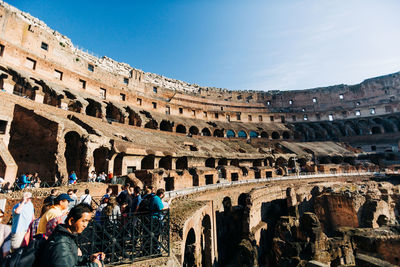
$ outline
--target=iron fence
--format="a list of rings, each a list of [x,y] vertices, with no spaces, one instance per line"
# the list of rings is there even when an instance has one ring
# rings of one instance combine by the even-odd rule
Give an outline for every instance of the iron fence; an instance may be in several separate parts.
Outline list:
[[[122,264],[149,258],[169,255],[170,249],[170,217],[169,210],[159,211],[160,212],[130,214],[126,216],[101,216],[95,218],[78,238],[78,242],[83,254],[92,254],[98,252],[104,252],[106,255],[105,264]]]

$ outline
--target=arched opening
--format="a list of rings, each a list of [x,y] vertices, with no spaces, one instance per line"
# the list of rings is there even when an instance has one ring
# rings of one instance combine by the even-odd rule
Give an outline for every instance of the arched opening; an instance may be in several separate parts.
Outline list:
[[[94,117],[101,118],[102,116],[101,104],[100,103],[95,101],[91,99],[86,99],[89,103],[85,110],[86,115]]]
[[[212,258],[211,247],[212,243],[211,236],[211,220],[209,215],[206,215],[203,217],[202,224],[201,246],[201,252],[202,258],[201,265],[207,267],[211,267],[212,265]]]
[[[319,158],[319,163],[322,164],[328,164],[332,163],[332,158],[329,156],[326,156]]]
[[[205,136],[211,136],[211,133],[209,129],[208,128],[204,128],[202,131],[202,135]]]
[[[295,158],[291,157],[290,159],[289,157],[288,166],[289,168],[293,168],[297,165],[296,164]]]
[[[227,138],[230,138],[235,137],[235,132],[232,130],[227,130],[226,134]]]
[[[114,168],[113,172],[114,176],[118,176],[122,175],[122,167],[124,155],[125,154],[121,153],[117,155],[114,160]]]
[[[254,131],[250,131],[249,135],[251,139],[252,138],[258,138],[259,134],[258,133]]]
[[[83,181],[87,180],[88,174],[88,166],[84,163],[86,162],[85,157],[86,159],[87,148],[84,143],[83,139],[78,133],[73,131],[74,132],[69,132],[64,136],[66,146],[64,155],[66,160],[67,170],[69,174],[71,171],[75,171],[79,179],[83,180]]]
[[[162,158],[161,158],[159,162],[159,168],[163,168],[167,170],[171,170],[172,168],[172,157],[170,156],[166,156]]]
[[[248,203],[249,202],[251,197],[250,198],[250,194],[246,193],[241,193],[238,198],[238,205],[241,206],[245,207]]]
[[[193,126],[192,125],[189,129],[189,133],[193,135],[198,135],[199,133],[199,129],[197,127]]]
[[[276,168],[281,167],[283,168],[288,166],[288,162],[285,158],[281,157],[279,157],[275,162],[275,166]]]
[[[213,137],[224,137],[224,133],[223,130],[217,129],[215,130],[213,135],[215,136]]]
[[[106,109],[106,118],[110,123],[110,121],[113,122],[124,123],[124,116],[121,111],[120,109],[119,109],[111,103],[108,103]]]
[[[345,157],[343,161],[346,163],[350,164],[351,165],[355,165],[355,157]]]
[[[78,113],[81,113],[81,111],[83,107],[82,103],[78,101],[74,100],[75,101],[70,101],[68,105],[68,110],[71,111]]]
[[[272,139],[276,140],[281,138],[280,137],[280,136],[278,132],[274,131],[274,133],[273,131],[271,135]]]
[[[290,133],[288,131],[284,131],[282,134],[283,139],[288,140],[286,139],[290,139]]]
[[[237,159],[232,159],[230,163],[231,166],[234,166],[239,167],[239,160]]]
[[[164,177],[165,187],[165,191],[173,191],[175,188],[174,184],[175,180],[174,177],[166,177],[165,179]]]
[[[108,169],[109,153],[109,149],[108,149],[104,147],[102,147],[95,149],[93,153],[94,159],[94,165],[96,173],[100,173],[103,172],[108,173]]]
[[[215,159],[213,158],[208,158],[205,162],[205,167],[214,168],[215,168]]]
[[[274,163],[274,158],[270,157],[266,157],[268,158],[264,159],[264,166],[273,167]]]
[[[332,159],[332,163],[337,164],[341,164],[343,161],[343,157],[341,156],[333,156]]]
[[[173,124],[174,123],[169,122],[171,121],[162,120],[160,124],[160,129],[161,131],[165,131],[172,132]]]
[[[176,164],[176,169],[181,170],[188,169],[188,162],[187,157],[181,157],[177,159]]]
[[[218,162],[218,166],[226,166],[227,164],[227,159],[225,158],[221,158]]]
[[[253,167],[261,167],[262,165],[262,160],[260,159],[256,159],[254,160],[253,161]]]
[[[191,228],[188,233],[186,238],[185,245],[184,259],[183,263],[183,267],[191,267],[195,266],[195,255],[196,251],[195,246],[196,239],[194,230],[195,229]]]
[[[261,131],[261,138],[268,138],[269,136],[267,132],[263,131],[262,133]]]
[[[178,126],[177,124],[176,131],[178,133],[186,134],[186,127],[184,125],[180,124]]]
[[[158,127],[158,123],[153,119],[149,121],[145,124],[144,128],[155,129],[159,128]]]
[[[241,130],[238,132],[238,137],[241,138],[247,138],[247,135],[245,131]]]
[[[129,115],[128,117],[129,125],[131,125],[135,126],[140,127],[142,123],[142,121],[138,113],[135,112],[128,107],[126,109]]]
[[[154,169],[154,165],[155,157],[154,155],[148,155],[144,157],[141,162],[141,169],[143,170],[150,169]]]
[[[376,126],[375,126],[371,128],[371,133],[374,134],[381,134],[382,132],[380,127]]]

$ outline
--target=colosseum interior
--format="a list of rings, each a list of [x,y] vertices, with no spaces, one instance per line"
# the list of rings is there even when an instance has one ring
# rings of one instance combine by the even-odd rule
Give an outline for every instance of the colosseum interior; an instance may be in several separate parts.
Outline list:
[[[195,85],[140,70],[106,57],[97,58],[76,48],[68,37],[51,29],[42,21],[5,3],[0,2],[0,175],[11,185],[21,173],[37,171],[43,181],[66,183],[70,172],[75,170],[80,181],[87,181],[89,172],[111,172],[116,176],[134,177],[144,184],[165,189],[173,200],[171,208],[171,254],[163,260],[146,265],[221,266],[387,266],[400,263],[400,242],[398,225],[399,187],[392,181],[375,181],[374,173],[385,171],[395,177],[399,165],[400,113],[400,73],[368,79],[356,85],[342,85],[295,91],[236,91]],[[3,195],[5,199],[12,200],[11,196]]]

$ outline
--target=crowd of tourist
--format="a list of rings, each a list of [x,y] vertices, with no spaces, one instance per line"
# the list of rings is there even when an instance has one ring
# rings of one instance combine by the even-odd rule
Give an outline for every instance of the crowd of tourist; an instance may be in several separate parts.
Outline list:
[[[22,200],[13,207],[11,225],[0,224],[0,244],[3,257],[17,250],[21,247],[25,247],[35,240],[46,240],[43,252],[47,254],[45,261],[39,266],[53,266],[52,262],[62,266],[78,266],[79,262],[83,261],[89,264],[84,266],[102,266],[100,260],[104,260],[105,254],[100,252],[90,256],[78,257],[81,253],[76,240],[76,236],[81,233],[92,219],[93,211],[93,204],[89,189],[85,189],[84,194],[77,198],[77,189],[70,189],[65,193],[60,193],[54,188],[44,200],[39,217],[35,218],[34,207],[32,203],[32,193],[24,191]],[[142,192],[141,188],[127,184],[118,195],[113,195],[113,188],[107,188],[106,194],[103,195],[94,215],[96,223],[113,222],[143,211],[151,211],[155,213],[169,208],[169,203],[163,201],[165,190],[159,188],[155,194],[151,186],[146,186]],[[0,209],[0,222],[5,213]]]

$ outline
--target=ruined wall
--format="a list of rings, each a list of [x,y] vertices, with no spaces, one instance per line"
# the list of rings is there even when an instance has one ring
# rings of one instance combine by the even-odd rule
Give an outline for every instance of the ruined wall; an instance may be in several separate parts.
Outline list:
[[[9,149],[19,168],[19,173],[29,173],[38,172],[45,178],[55,177],[57,171],[56,158],[58,143],[57,137],[58,129],[58,124],[36,115],[32,111],[16,105],[14,111],[14,118],[11,125],[10,136],[11,134]]]

